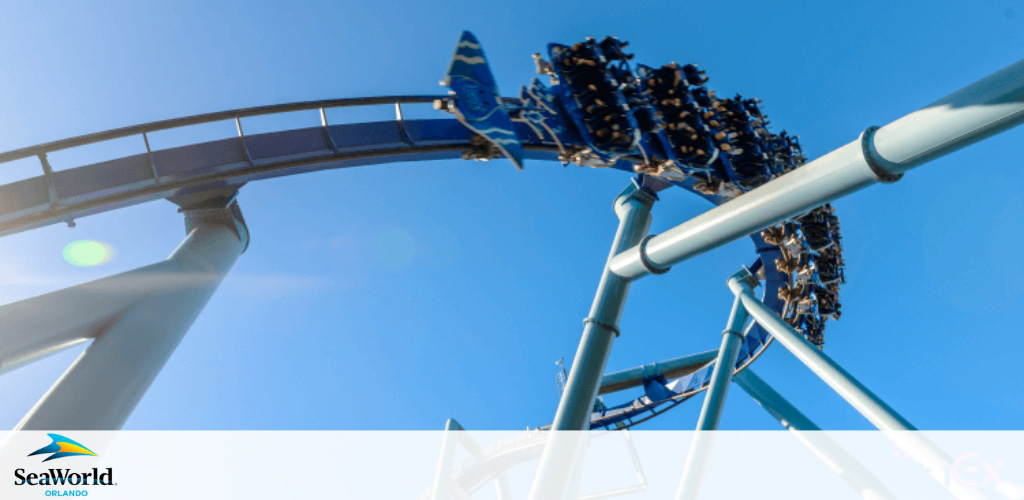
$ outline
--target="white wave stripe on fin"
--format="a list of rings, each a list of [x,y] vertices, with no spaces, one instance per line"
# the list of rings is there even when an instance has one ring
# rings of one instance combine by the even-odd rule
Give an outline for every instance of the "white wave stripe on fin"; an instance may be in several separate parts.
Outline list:
[[[484,58],[480,56],[469,57],[459,54],[454,56],[453,60],[456,60],[464,62],[468,64],[485,64],[486,62]]]
[[[477,43],[472,42],[468,40],[460,40],[458,44],[457,43],[457,48],[466,47],[474,49],[481,49],[481,45]]]
[[[516,136],[515,132],[503,128],[495,127],[485,129],[477,129],[477,132],[484,135],[492,133],[498,133],[507,135]]]
[[[497,144],[518,144],[521,142],[517,139],[500,139],[488,136],[487,139]]]
[[[531,117],[524,117],[525,119],[519,121],[526,124],[543,142],[545,137],[544,132],[534,123],[535,119],[539,124],[541,121]]]
[[[512,144],[521,144],[517,136],[507,130],[495,128],[491,128],[489,129],[474,129],[478,134],[482,135],[492,142],[499,145]],[[511,138],[502,138],[494,137],[487,134],[497,132],[512,135],[514,136]]]

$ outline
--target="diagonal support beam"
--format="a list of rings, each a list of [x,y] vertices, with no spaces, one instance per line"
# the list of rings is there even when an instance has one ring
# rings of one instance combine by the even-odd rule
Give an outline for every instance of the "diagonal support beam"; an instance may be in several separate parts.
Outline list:
[[[454,433],[465,430],[462,427],[455,419],[449,418],[446,423],[443,436],[440,458],[436,469],[434,483],[431,490],[430,496],[430,500],[450,500],[453,496],[451,480],[452,473],[455,463],[455,454],[457,450],[458,439]]]
[[[713,434],[709,432],[717,430],[728,389],[734,373],[739,350],[744,338],[744,328],[749,316],[738,296],[734,301],[726,327],[722,335],[722,342],[712,374],[710,383],[697,424],[697,430],[688,452],[676,498],[685,500],[698,498],[705,467],[708,460],[713,440]],[[756,286],[757,280],[744,268],[737,276],[744,280],[748,286]]]
[[[752,371],[751,366],[735,375],[734,382],[739,386],[784,427],[790,430],[805,431],[820,431],[821,429],[773,388]]]
[[[698,421],[697,430],[702,431],[717,430],[728,389],[733,375],[740,348],[744,339],[744,327],[749,317],[738,296],[734,302],[727,325],[722,335],[722,341],[717,360],[712,375],[711,380]],[[746,274],[752,282],[757,283],[744,268]]]
[[[587,431],[590,427],[590,419],[614,339],[619,335],[618,323],[624,308],[631,282],[612,273],[606,263],[589,315],[584,321],[584,329],[576,355],[552,425],[552,434],[544,450],[529,497],[534,500],[567,497],[574,486],[577,467],[581,466],[583,446],[587,443],[585,433],[564,431]],[[609,258],[642,241],[647,234],[651,220],[650,211],[657,197],[643,190],[634,182],[615,199],[613,207],[620,222],[610,251]]]
[[[856,140],[763,185],[650,239],[646,245],[636,245],[613,258],[609,265],[618,276],[632,280],[696,256],[827,202],[880,182],[896,181],[904,172],[1024,122],[1024,61],[1020,61],[932,104],[885,126],[869,128]]]
[[[857,380],[837,363],[805,339],[802,335],[754,296],[748,283],[739,272],[728,280],[728,286],[733,291],[755,321],[772,334],[774,338],[810,369],[873,424],[881,430],[898,431],[916,430],[913,425]]]
[[[718,354],[718,350],[711,350],[690,355],[645,365],[605,375],[602,379],[599,394],[605,394],[620,391],[634,387],[642,386],[646,377],[661,376],[669,380],[682,377],[698,370],[716,359]]]
[[[896,500],[896,498],[877,477],[825,433],[815,424],[752,370],[749,366],[746,370],[736,374],[734,381],[764,409],[790,431],[794,432],[799,440],[864,499]]]
[[[148,277],[166,275],[173,263],[166,261],[160,263],[5,305],[0,308],[0,374],[95,337],[121,314],[140,298],[150,295],[154,290],[154,280]]]
[[[834,361],[808,341],[802,335],[754,296],[748,281],[739,273],[728,280],[728,286],[742,302],[751,317],[774,337],[782,345],[874,425],[930,471],[932,477],[947,487],[952,494],[961,500],[986,498],[977,490],[972,490],[947,477],[953,469],[953,461],[946,453],[931,442],[903,417]]]
[[[606,264],[589,315],[584,321],[584,329],[574,361],[552,425],[552,430],[588,430],[594,403],[600,386],[605,365],[610,354],[614,339],[619,335],[618,323],[625,305],[630,283],[611,272]],[[620,222],[613,243],[609,259],[623,250],[639,243],[647,233],[651,221],[650,210],[656,198],[632,184],[616,198],[613,207]]]
[[[106,326],[89,348],[81,355],[20,423],[15,430],[115,430],[121,427],[247,244],[249,236],[237,204],[233,202],[227,207],[185,210],[187,237],[165,262],[125,274],[151,293],[139,298]]]

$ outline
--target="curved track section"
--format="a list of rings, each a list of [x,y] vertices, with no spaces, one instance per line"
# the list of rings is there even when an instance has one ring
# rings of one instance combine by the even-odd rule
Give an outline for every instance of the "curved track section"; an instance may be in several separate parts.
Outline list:
[[[228,111],[128,127],[35,146],[0,154],[0,163],[36,156],[40,161],[42,175],[0,186],[0,236],[116,209],[162,198],[175,199],[233,190],[251,181],[330,169],[386,163],[473,157],[467,153],[478,147],[474,132],[454,119],[403,120],[400,105],[431,102],[443,96],[394,96],[306,102]],[[148,146],[148,133],[186,126],[269,114],[318,109],[322,112],[320,126],[253,135],[239,133],[238,137],[158,150],[54,172],[47,161],[47,153],[130,136],[141,136]],[[670,381],[655,376],[644,381],[645,395],[627,403],[594,411],[591,427],[629,427],[666,411],[707,387],[715,363],[711,363],[686,376]],[[784,316],[790,304],[780,297],[780,291],[791,285],[790,273],[778,270],[776,263],[785,261],[784,249],[755,234],[752,238],[760,258],[754,266],[763,271],[765,289],[764,302]],[[334,125],[327,124],[324,111],[330,108],[394,103],[397,119],[390,121]],[[560,160],[560,144],[543,137],[525,123],[515,123],[515,130],[522,142],[525,158],[541,160]],[[742,369],[760,355],[770,342],[770,336],[759,326],[749,327],[736,369]],[[725,197],[699,192],[691,180],[674,183],[700,195],[717,205],[726,201]],[[623,156],[609,166],[632,173],[641,159]]]

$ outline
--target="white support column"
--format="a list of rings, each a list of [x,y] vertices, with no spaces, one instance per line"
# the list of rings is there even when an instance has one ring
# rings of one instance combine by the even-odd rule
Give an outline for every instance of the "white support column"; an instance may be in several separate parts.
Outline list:
[[[679,500],[694,500],[698,499],[705,472],[706,467],[716,432],[699,430],[693,433],[693,441],[691,442],[675,498]]]
[[[604,371],[614,340],[619,335],[618,324],[624,308],[631,283],[612,273],[606,263],[589,315],[584,321],[584,330],[551,429],[551,436],[545,447],[529,496],[531,500],[569,497],[574,487],[575,467],[581,466],[595,401],[601,385]],[[656,197],[633,183],[617,196],[612,206],[620,222],[608,259],[634,245],[642,243],[651,223],[651,209]]]
[[[455,458],[455,454],[457,450],[458,438],[454,433],[464,430],[460,424],[454,419],[449,418],[446,423],[442,441],[441,452],[435,474],[434,483],[431,490],[430,500],[449,500],[453,498],[451,485],[451,481]]]
[[[733,380],[739,386],[784,427],[790,430],[805,431],[820,431],[821,429],[780,394],[753,372],[751,366],[736,374]]]
[[[938,481],[959,499],[984,499],[984,495],[978,490],[968,488],[948,478],[954,462],[945,452],[932,443],[913,427],[909,422],[833,360],[808,341],[802,335],[754,296],[748,283],[735,275],[728,280],[728,286],[741,300],[751,317],[774,337],[782,345],[874,425],[916,460],[927,468],[934,479]]]
[[[59,351],[72,345],[92,339],[100,333],[124,311],[139,300],[152,292],[152,281],[147,276],[164,274],[172,262],[165,261],[134,270],[12,303],[0,307],[0,374]]]
[[[645,245],[636,245],[612,258],[608,266],[618,276],[632,280],[678,263],[825,203],[879,182],[895,181],[906,171],[1024,122],[1024,61],[1020,61],[943,99],[880,128],[871,126],[858,139],[769,182],[650,239]]]
[[[749,316],[738,296],[732,307],[727,325],[724,331],[721,345],[698,421],[697,430],[687,456],[680,484],[677,493],[678,499],[694,499],[698,497],[706,462],[708,458],[713,440],[712,434],[708,432],[717,430],[729,386],[733,376],[740,347],[744,339],[744,328]],[[756,286],[757,281],[745,268],[740,272],[735,274],[730,280],[737,277],[746,281],[749,286]]]
[[[584,321],[584,329],[552,426],[552,430],[589,430],[592,411],[602,380],[605,365],[610,355],[613,342],[619,334],[618,323],[624,309],[631,282],[622,279],[610,271],[606,264],[589,315]],[[613,208],[620,221],[608,259],[633,245],[640,243],[648,231],[651,221],[650,211],[656,198],[632,183],[615,200]]]
[[[733,304],[727,326],[722,335],[722,341],[717,360],[713,370],[711,380],[698,421],[697,431],[717,430],[725,400],[735,368],[740,348],[744,339],[744,326],[749,317],[738,296]]]
[[[139,285],[154,290],[129,307],[100,333],[90,347],[83,353],[18,425],[14,430],[116,430],[122,426],[233,264],[248,244],[249,235],[235,203],[229,207],[186,211],[188,234],[181,244],[163,264],[132,271]]]
[[[789,430],[816,456],[838,475],[864,499],[896,500],[896,498],[877,477],[824,432],[820,432],[820,428],[755,373],[749,366],[748,368],[736,374],[733,380],[764,409]]]

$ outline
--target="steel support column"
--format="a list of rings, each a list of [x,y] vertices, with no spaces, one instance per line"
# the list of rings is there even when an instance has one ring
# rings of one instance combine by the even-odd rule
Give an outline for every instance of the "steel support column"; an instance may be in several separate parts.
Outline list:
[[[748,283],[739,276],[735,275],[728,280],[728,285],[741,301],[755,321],[773,335],[775,339],[793,354],[877,427],[881,430],[897,431],[916,430],[911,424],[877,396],[864,386],[829,357],[808,341],[798,332],[755,297]]]
[[[602,378],[605,365],[610,354],[614,338],[618,336],[618,323],[626,301],[630,283],[611,272],[606,264],[589,315],[584,321],[584,330],[573,364],[552,425],[552,430],[588,430],[594,403]],[[614,201],[614,210],[620,221],[608,259],[629,247],[639,244],[647,233],[651,220],[650,211],[656,197],[631,184]]]
[[[734,301],[726,327],[722,335],[722,342],[697,425],[697,431],[689,449],[677,495],[678,499],[694,499],[698,497],[701,483],[713,440],[713,436],[708,431],[717,430],[728,389],[733,376],[740,347],[744,339],[744,327],[749,317],[738,296]],[[743,278],[756,285],[757,281],[745,269],[741,272],[746,274]]]
[[[185,211],[188,235],[163,265],[140,269],[133,277],[139,280],[139,286],[153,289],[152,293],[142,297],[105,328],[18,425],[14,430],[116,430],[122,426],[233,264],[247,245],[249,237],[236,202],[229,207]],[[138,293],[131,289],[125,293]]]
[[[441,453],[436,470],[434,483],[431,491],[430,500],[450,500],[452,497],[451,479],[454,468],[456,448],[457,450],[458,438],[453,434],[456,432],[465,431],[455,419],[449,418],[446,422],[442,440]]]
[[[680,500],[696,500],[699,495],[708,459],[714,439],[715,433],[698,429],[694,434],[683,469],[675,499]]]
[[[1024,61],[1020,61],[924,108],[880,128],[874,127],[865,130],[858,139],[763,185],[650,239],[647,245],[636,245],[611,260],[610,267],[617,275],[630,279],[646,276],[651,270],[673,265],[825,203],[881,181],[886,182],[896,180],[906,171],[1024,122]]]
[[[752,318],[775,338],[783,346],[880,430],[885,431],[887,436],[928,469],[932,477],[947,487],[959,499],[976,499],[985,498],[979,491],[969,489],[948,478],[953,463],[951,458],[922,435],[904,418],[829,357],[808,341],[797,331],[754,296],[748,282],[739,275],[735,275],[728,280],[728,287],[737,295]]]
[[[824,432],[815,432],[821,429],[755,373],[749,366],[735,376],[734,381],[763,408],[785,427],[794,433],[799,440],[864,499],[896,500],[896,498],[877,477]]]
[[[698,422],[697,427],[699,431],[717,429],[725,399],[734,371],[740,347],[744,339],[744,327],[749,317],[738,296],[734,301],[727,325],[722,335],[722,342]],[[744,270],[749,279],[754,279]]]
[[[614,339],[619,333],[617,326],[627,298],[630,283],[611,272],[606,263],[589,316],[584,321],[584,331],[552,425],[552,435],[546,445],[530,495],[531,499],[563,498],[567,495],[574,477],[573,472],[583,458],[581,452],[586,443],[586,437],[570,431],[589,431],[590,418]],[[613,205],[619,224],[608,259],[634,245],[638,245],[647,233],[651,220],[650,210],[657,197],[642,190],[634,182],[618,196]]]
[[[784,427],[791,430],[806,431],[817,431],[822,430],[762,379],[752,371],[751,366],[736,374],[734,380],[737,384]]]

